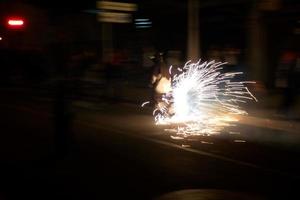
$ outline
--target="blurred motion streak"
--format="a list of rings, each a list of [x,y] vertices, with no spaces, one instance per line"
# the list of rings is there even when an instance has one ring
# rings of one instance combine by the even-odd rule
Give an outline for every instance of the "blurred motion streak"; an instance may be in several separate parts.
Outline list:
[[[137,10],[137,6],[136,4],[128,3],[117,2],[105,1],[98,1],[97,3],[97,7],[101,9],[113,10],[126,11],[135,11]]]

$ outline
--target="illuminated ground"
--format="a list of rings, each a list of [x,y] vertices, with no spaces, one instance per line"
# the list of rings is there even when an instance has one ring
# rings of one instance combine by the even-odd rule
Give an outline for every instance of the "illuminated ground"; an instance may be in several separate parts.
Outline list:
[[[113,198],[127,197],[143,199],[150,199],[169,192],[185,189],[218,189],[261,196],[265,198],[278,199],[292,193],[297,194],[296,190],[300,175],[299,170],[300,165],[299,158],[299,135],[293,131],[297,129],[298,123],[271,120],[264,117],[249,117],[243,120],[240,126],[232,129],[231,134],[225,132],[218,136],[189,138],[191,140],[174,140],[160,128],[153,126],[153,120],[148,111],[139,108],[131,104],[111,104],[103,102],[74,102],[72,107],[73,119],[70,130],[73,136],[72,142],[65,157],[57,159],[50,156],[53,149],[53,102],[49,100],[43,100],[10,98],[6,96],[1,99],[1,136],[0,140],[1,156],[1,186],[0,195],[5,199],[13,199],[29,197],[35,199],[52,199],[60,197],[67,199],[100,199],[107,195]]]

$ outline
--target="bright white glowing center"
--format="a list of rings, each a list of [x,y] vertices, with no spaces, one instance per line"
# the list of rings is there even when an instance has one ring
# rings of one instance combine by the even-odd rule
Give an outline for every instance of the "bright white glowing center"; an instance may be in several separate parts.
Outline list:
[[[185,80],[181,85],[173,90],[174,105],[175,115],[176,118],[181,118],[183,119],[188,117],[190,112],[189,97],[188,95],[189,91],[189,85],[191,85],[192,80]]]
[[[249,100],[257,100],[251,93],[245,85],[247,83],[253,83],[255,82],[237,81],[232,81],[235,76],[242,73],[240,72],[228,73],[222,73],[222,66],[226,63],[214,62],[215,61],[199,63],[200,61],[196,63],[187,62],[183,68],[178,68],[179,73],[173,76],[172,85],[172,89],[169,94],[163,95],[161,102],[154,112],[156,124],[167,124],[176,126],[177,133],[186,136],[192,135],[211,134],[219,133],[224,127],[230,125],[230,122],[236,121],[234,116],[237,115],[248,114],[238,105],[241,103],[245,103]],[[171,72],[171,67],[169,71]]]

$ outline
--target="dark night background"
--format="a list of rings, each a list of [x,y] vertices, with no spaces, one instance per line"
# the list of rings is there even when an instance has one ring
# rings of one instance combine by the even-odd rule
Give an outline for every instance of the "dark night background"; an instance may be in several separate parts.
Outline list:
[[[73,1],[69,0],[0,0],[0,174],[0,200],[21,199],[153,199],[161,200],[174,199],[299,199],[300,112],[299,95],[300,57],[300,2],[295,0],[135,0],[118,2],[134,3],[137,7],[135,11],[109,10],[117,14],[127,14],[131,20],[124,23],[107,22],[97,15],[110,11],[96,7],[96,0]],[[155,104],[155,84],[150,83],[155,70],[162,65],[180,67],[189,59],[196,60],[200,59],[228,62],[223,71],[243,71],[242,79],[256,81],[248,87],[256,96],[259,101],[245,105],[248,115],[242,117],[236,126],[226,127],[220,134],[209,136],[195,136],[179,139],[164,131],[165,126],[155,126],[152,114]],[[23,20],[23,25],[15,26],[8,23],[10,19]],[[140,108],[144,101],[152,101],[146,107]],[[160,52],[162,60],[157,59]]]

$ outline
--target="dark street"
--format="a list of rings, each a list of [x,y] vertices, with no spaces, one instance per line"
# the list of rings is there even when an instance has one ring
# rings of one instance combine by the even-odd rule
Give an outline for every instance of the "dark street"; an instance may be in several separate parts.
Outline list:
[[[170,192],[193,189],[226,191],[235,194],[242,194],[251,199],[286,199],[298,194],[297,190],[299,179],[299,135],[291,132],[277,131],[273,130],[269,127],[258,127],[254,125],[241,125],[233,128],[241,134],[230,134],[225,131],[219,135],[198,137],[181,140],[174,140],[160,127],[155,127],[151,113],[135,104],[121,102],[112,104],[104,101],[93,102],[77,101],[71,103],[71,109],[73,114],[68,133],[67,151],[63,156],[59,157],[54,156],[53,102],[49,99],[33,97],[16,96],[12,99],[8,95],[1,102],[1,109],[3,114],[1,118],[1,193],[4,199],[17,199],[21,198],[38,199],[51,199],[63,197],[69,199],[109,199],[116,198],[153,199]]]
[[[296,0],[134,0],[86,0],[70,1],[42,0],[0,0],[0,200],[43,199],[85,200],[112,199],[167,200],[264,200],[299,199],[300,167],[300,1]]]

